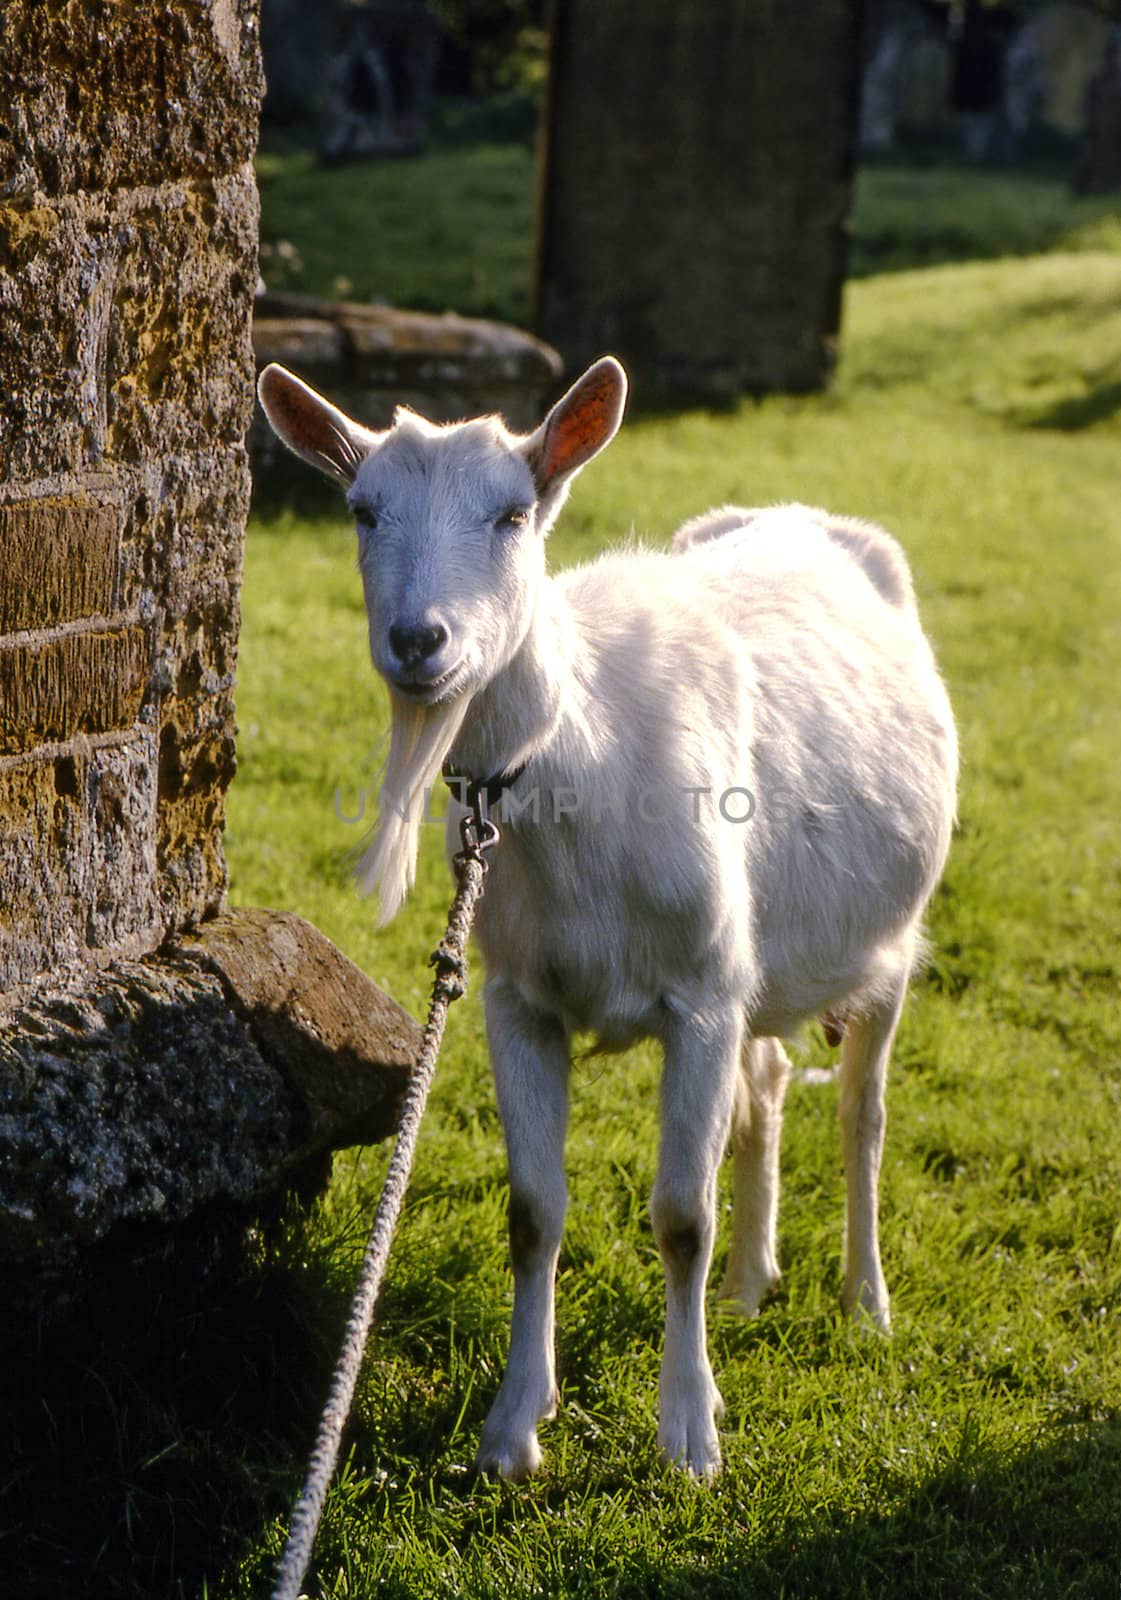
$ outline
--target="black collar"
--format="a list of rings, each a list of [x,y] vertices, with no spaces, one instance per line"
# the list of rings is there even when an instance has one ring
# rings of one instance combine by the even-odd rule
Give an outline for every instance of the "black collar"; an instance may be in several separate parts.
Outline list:
[[[485,778],[475,778],[447,762],[442,769],[443,778],[459,803],[473,810],[477,807],[480,800],[484,800],[487,811],[493,809],[504,795],[518,780],[526,770],[526,763]]]

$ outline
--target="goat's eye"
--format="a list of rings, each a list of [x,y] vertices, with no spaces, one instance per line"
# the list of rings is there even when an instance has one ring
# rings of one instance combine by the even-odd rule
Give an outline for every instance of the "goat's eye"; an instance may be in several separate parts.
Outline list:
[[[515,506],[509,508],[496,518],[496,526],[501,530],[519,530],[528,526],[530,519],[530,509],[523,507]]]

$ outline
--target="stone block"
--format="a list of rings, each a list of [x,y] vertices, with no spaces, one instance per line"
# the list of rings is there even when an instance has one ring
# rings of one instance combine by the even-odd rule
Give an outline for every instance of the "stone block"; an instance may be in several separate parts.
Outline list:
[[[174,454],[240,448],[252,403],[251,289],[256,273],[257,198],[252,173],[249,167],[230,176],[109,195],[74,196],[48,203],[0,202],[0,335],[5,351],[5,428],[0,433],[0,478],[30,480]]]
[[[92,503],[77,496],[70,498],[40,498],[0,506],[0,635],[45,627],[94,615],[109,615],[116,607],[119,517],[116,507]]]
[[[157,888],[156,812],[158,767],[155,735],[146,729],[140,736],[122,745],[92,750],[87,763],[88,846],[84,901],[84,943],[92,950],[137,948],[159,936],[160,910]]]
[[[0,756],[26,752],[45,744],[64,743],[79,735],[106,733],[131,727],[139,716],[148,683],[151,649],[144,627],[131,627],[66,634],[39,642],[0,646]]]
[[[133,461],[179,453],[241,447],[253,402],[250,297],[257,270],[257,196],[252,171],[248,168],[225,179],[162,187],[140,201],[119,227],[120,254],[115,261],[105,343],[107,452],[114,461]]]
[[[61,754],[0,761],[0,904],[0,995],[24,986],[45,969],[56,970],[86,957],[91,950],[144,950],[160,940],[163,928],[156,884],[156,743],[154,731],[141,729],[116,743],[93,747],[80,740]]]
[[[298,373],[313,374],[321,369],[337,375],[342,369],[346,356],[347,344],[342,330],[327,319],[310,316],[281,317],[260,315],[254,318],[253,340],[256,359],[260,368],[274,361]],[[315,382],[310,375],[306,381]]]
[[[227,877],[221,837],[225,814],[225,794],[237,768],[232,693],[203,705],[169,699],[161,706],[158,803],[156,839],[159,895],[164,917],[170,927],[192,926],[221,908]]]
[[[310,924],[296,915],[251,908],[232,909],[206,924],[197,937],[183,944],[220,972],[232,1007],[250,1026],[259,1045],[298,1095],[304,1118],[302,1137],[331,1143],[342,1126],[352,1142],[373,1142],[387,1136],[421,1041],[416,1022]]]
[[[514,429],[532,429],[540,420],[562,374],[562,361],[554,349],[520,329],[483,319],[412,312],[390,307],[320,301],[303,295],[270,293],[258,297],[252,330],[257,369],[275,360],[330,396],[341,407],[372,427],[390,426],[396,406],[405,403],[432,421],[447,422],[491,412],[501,414]],[[267,469],[282,451],[259,410],[255,412],[248,443],[256,467]]]
[[[261,911],[240,911],[214,920],[199,939],[140,960],[115,962],[97,973],[44,979],[0,1020],[0,1264],[32,1275],[40,1289],[72,1270],[93,1245],[117,1235],[138,1240],[145,1228],[180,1223],[214,1203],[250,1204],[271,1193],[329,1150],[389,1135],[422,1037],[416,1023],[302,918]]]
[[[120,589],[126,604],[136,604],[144,593],[155,597],[168,617],[181,618],[217,584],[236,591],[241,579],[243,530],[249,502],[250,478],[246,452],[241,446],[164,456],[118,474],[130,484],[121,543]]]
[[[86,876],[85,836],[86,756],[81,752],[43,760],[0,763],[0,965],[0,995],[24,983],[46,967],[75,959],[81,948],[81,908]]]
[[[251,158],[255,146],[258,108],[263,89],[258,50],[258,24],[256,0],[172,0],[156,6],[129,0],[86,0],[62,4],[54,0],[6,0],[0,19],[0,102],[4,107],[0,139],[1,192],[9,196],[117,190],[174,177],[191,177],[233,171]]]

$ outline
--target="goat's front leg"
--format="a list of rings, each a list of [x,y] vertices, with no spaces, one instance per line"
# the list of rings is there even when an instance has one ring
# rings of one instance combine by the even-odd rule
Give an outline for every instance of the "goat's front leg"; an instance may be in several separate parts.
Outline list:
[[[508,1363],[499,1391],[483,1429],[475,1468],[517,1481],[536,1471],[542,1461],[536,1424],[555,1413],[557,1397],[554,1362],[554,1282],[566,1204],[563,1153],[567,1116],[570,1059],[567,1036],[558,1021],[530,1010],[512,985],[499,978],[487,984],[485,998],[487,1029],[497,1094],[507,1144],[509,1173],[509,1233],[515,1288]]]
[[[740,1008],[727,1007],[703,1016],[670,1009],[664,1037],[665,1061],[662,1083],[662,1135],[659,1169],[651,1202],[653,1226],[664,1264],[666,1285],[666,1330],[660,1385],[659,1443],[666,1458],[700,1477],[714,1476],[722,1465],[716,1423],[723,1409],[707,1357],[704,1296],[714,1239],[716,1178],[730,1122],[742,1031]]]

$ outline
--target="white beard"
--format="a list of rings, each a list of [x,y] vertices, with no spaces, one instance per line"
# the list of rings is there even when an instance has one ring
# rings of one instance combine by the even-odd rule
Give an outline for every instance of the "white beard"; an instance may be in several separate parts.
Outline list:
[[[379,925],[385,925],[395,916],[415,881],[419,836],[428,794],[437,780],[466,715],[470,696],[462,695],[449,702],[431,706],[416,705],[390,689],[391,717],[389,748],[381,776],[378,823],[358,867],[358,881],[364,892],[377,892],[379,899]]]

